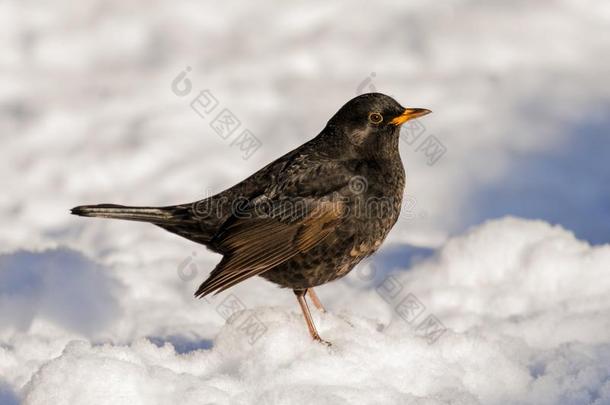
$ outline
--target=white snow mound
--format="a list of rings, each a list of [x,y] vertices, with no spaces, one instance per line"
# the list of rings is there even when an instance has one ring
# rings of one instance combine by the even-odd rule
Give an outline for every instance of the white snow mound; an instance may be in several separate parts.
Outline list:
[[[315,321],[322,336],[334,343],[331,348],[311,341],[296,305],[276,307],[260,306],[235,312],[211,342],[200,342],[199,348],[178,350],[171,342],[140,337],[122,344],[110,339],[107,343],[42,333],[28,339],[8,339],[0,348],[0,370],[24,404],[314,404],[517,404],[609,404],[610,396],[610,245],[592,246],[578,240],[567,230],[538,221],[509,218],[491,221],[449,240],[435,255],[406,270],[393,272],[369,288],[343,283],[334,292],[361,297],[348,308],[331,308],[325,315],[314,310]],[[391,310],[390,320],[384,323],[359,315],[359,305],[375,303],[377,311]],[[46,352],[41,347],[55,347]]]

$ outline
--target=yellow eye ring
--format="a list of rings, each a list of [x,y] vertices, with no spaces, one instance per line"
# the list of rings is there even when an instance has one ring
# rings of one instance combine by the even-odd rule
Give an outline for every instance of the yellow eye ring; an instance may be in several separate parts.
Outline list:
[[[383,121],[383,117],[380,113],[374,112],[369,114],[368,119],[372,124],[378,124],[382,122]]]

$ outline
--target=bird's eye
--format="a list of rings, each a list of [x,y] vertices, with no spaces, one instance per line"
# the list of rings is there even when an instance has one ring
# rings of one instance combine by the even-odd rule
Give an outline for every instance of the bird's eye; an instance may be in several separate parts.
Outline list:
[[[381,114],[374,112],[372,113],[370,113],[368,117],[369,121],[370,122],[374,124],[378,124],[382,122],[383,121],[383,117]]]

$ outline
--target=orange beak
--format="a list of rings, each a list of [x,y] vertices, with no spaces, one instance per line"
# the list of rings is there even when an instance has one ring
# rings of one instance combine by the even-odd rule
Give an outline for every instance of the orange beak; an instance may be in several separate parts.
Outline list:
[[[393,119],[390,124],[396,125],[400,125],[409,120],[423,116],[433,112],[427,109],[417,108],[406,108],[401,115]]]

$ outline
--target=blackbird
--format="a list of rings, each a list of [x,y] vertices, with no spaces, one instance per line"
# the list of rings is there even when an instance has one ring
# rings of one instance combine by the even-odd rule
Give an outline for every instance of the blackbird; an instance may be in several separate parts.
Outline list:
[[[347,275],[355,265],[378,249],[399,216],[405,183],[405,173],[399,153],[399,128],[404,122],[431,113],[427,109],[403,107],[391,97],[380,93],[368,93],[356,97],[345,104],[328,122],[319,135],[264,167],[246,179],[221,193],[190,203],[159,207],[136,207],[108,204],[78,206],[70,210],[72,214],[88,217],[99,217],[148,222],[200,244],[222,255],[222,259],[194,294],[198,297],[220,292],[257,274],[282,287],[293,289],[313,339],[323,342],[315,328],[305,299],[306,293],[318,309],[325,310],[312,288]]]

